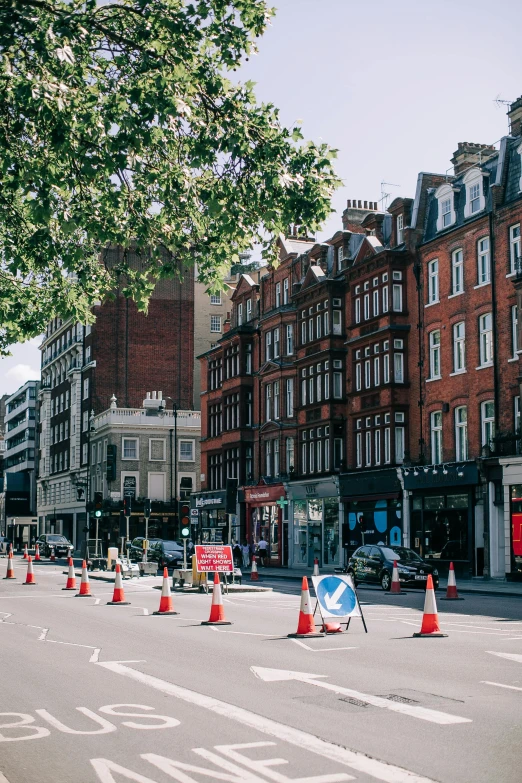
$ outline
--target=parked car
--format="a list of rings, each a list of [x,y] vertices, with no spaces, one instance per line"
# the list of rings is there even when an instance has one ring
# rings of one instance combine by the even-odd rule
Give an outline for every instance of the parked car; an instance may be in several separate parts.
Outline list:
[[[391,588],[392,574],[394,561],[397,562],[400,584],[406,586],[426,588],[428,574],[432,575],[434,588],[438,588],[439,580],[438,571],[422,559],[417,553],[410,549],[402,547],[390,547],[379,545],[366,545],[358,548],[350,558],[347,567],[347,572],[352,574],[356,585],[360,583],[380,584],[383,590],[387,591]]]
[[[143,536],[139,536],[132,540],[131,545],[129,548],[129,558],[134,561],[141,561],[143,557],[143,542],[146,538]],[[157,538],[149,538],[149,546],[152,546],[153,543],[162,540]]]
[[[7,536],[1,536],[0,534],[0,554],[5,554],[9,551],[9,546],[11,542]]]
[[[159,569],[166,566],[170,569],[178,568],[183,562],[183,546],[175,541],[156,540],[152,542],[148,554],[148,560],[158,562]]]
[[[50,557],[52,548],[54,548],[55,556],[67,555],[68,550],[73,548],[72,544],[65,536],[57,534],[43,534],[35,541],[39,546],[40,554],[46,557]]]

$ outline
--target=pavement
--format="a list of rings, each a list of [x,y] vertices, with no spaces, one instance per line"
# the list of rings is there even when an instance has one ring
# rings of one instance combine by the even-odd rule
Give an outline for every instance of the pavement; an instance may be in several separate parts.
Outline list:
[[[16,559],[17,580],[0,582],[0,643],[3,676],[0,721],[0,783],[169,783],[205,783],[210,780],[232,783],[340,783],[344,781],[399,783],[519,783],[522,676],[522,607],[517,596],[470,594],[461,602],[439,603],[439,621],[447,638],[415,639],[412,634],[420,629],[424,592],[416,589],[395,598],[377,588],[360,588],[359,597],[369,633],[355,616],[346,633],[300,639],[287,637],[296,630],[300,603],[299,583],[262,573],[273,592],[224,596],[224,610],[231,625],[202,626],[210,613],[210,595],[174,595],[175,616],[152,616],[158,605],[157,576],[124,582],[127,606],[106,606],[112,597],[112,586],[101,581],[91,584],[92,597],[77,601],[73,593],[64,592],[63,564],[35,564],[36,587],[22,586],[24,570]]]

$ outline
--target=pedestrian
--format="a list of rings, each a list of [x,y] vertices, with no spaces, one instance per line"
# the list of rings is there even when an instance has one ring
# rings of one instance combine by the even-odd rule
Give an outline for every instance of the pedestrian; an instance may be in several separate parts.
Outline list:
[[[250,547],[245,539],[242,546],[241,545],[241,550],[243,563],[243,567],[247,569],[250,565]]]
[[[268,542],[264,540],[262,535],[258,545],[258,549],[260,560],[260,564],[264,567],[266,567],[266,564],[268,552]]]
[[[234,563],[236,567],[241,567],[242,553],[241,546],[238,540],[233,543],[233,555]]]

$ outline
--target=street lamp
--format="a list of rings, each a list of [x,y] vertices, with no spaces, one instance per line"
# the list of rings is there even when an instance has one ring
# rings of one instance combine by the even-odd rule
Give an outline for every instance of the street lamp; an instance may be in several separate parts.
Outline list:
[[[172,409],[174,420],[174,428],[170,429],[171,441],[171,489],[170,493],[171,497],[171,502],[174,501],[176,520],[178,520],[177,513],[178,509],[177,506],[178,500],[177,496],[178,478],[178,457],[177,434],[177,422],[179,406],[169,395],[163,399],[172,401]],[[172,477],[172,468],[174,468],[174,494],[173,496]],[[174,454],[172,454],[172,433],[174,436]]]

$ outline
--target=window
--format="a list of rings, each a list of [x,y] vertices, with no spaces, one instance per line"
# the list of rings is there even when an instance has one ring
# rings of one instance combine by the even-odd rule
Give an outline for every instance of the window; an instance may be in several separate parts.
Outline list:
[[[312,440],[309,444],[309,472],[314,472],[315,470],[315,444]],[[313,431],[310,431],[310,435],[312,435]]]
[[[465,371],[465,322],[458,322],[453,327],[453,369],[454,373],[459,373]]]
[[[440,464],[442,460],[442,411],[436,411],[431,413],[430,422],[431,420],[431,442],[432,460],[433,464]]]
[[[521,247],[521,235],[520,224],[509,227],[510,251],[510,272],[514,273],[520,265]]]
[[[338,471],[341,468],[343,460],[343,439],[336,437],[333,441],[333,468]]]
[[[179,440],[179,461],[188,461],[192,462],[195,461],[194,448],[194,440]]]
[[[493,357],[492,328],[492,313],[488,313],[479,317],[479,323],[480,360],[480,366],[487,366],[492,363]]]
[[[395,426],[395,459],[396,463],[400,464],[404,461],[405,443],[405,428],[402,426]]]
[[[373,364],[374,380],[374,385],[379,387],[380,383],[380,361],[378,356],[374,358]]]
[[[492,442],[495,435],[495,416],[494,403],[492,400],[481,403],[481,419],[482,441],[482,446],[487,446],[494,447]]]
[[[452,296],[464,292],[463,265],[463,253],[461,249],[458,249],[452,252]]]
[[[336,399],[342,399],[342,373],[338,372],[333,372],[333,397]]]
[[[403,308],[402,299],[402,284],[393,284],[393,310],[396,312],[401,312]]]
[[[313,341],[314,339],[314,322],[312,318],[308,321],[308,337],[309,341]]]
[[[272,476],[272,441],[268,439],[265,443],[265,476]]]
[[[301,405],[305,406],[307,403],[307,382],[304,378],[301,382]]]
[[[87,377],[83,382],[83,400],[88,399],[89,395],[89,380]]]
[[[477,244],[478,285],[483,285],[489,283],[491,278],[490,267],[490,244],[489,237],[486,237],[479,240]]]
[[[389,383],[390,379],[390,359],[389,354],[385,354],[383,358],[383,383]]]
[[[342,270],[343,262],[343,255],[344,257],[343,247],[338,247],[337,250],[337,271],[341,271]]]
[[[280,419],[280,381],[275,381],[273,385],[273,392],[274,414],[274,419]]]
[[[237,325],[240,326],[243,324],[243,304],[239,302],[237,309]]]
[[[428,303],[431,304],[439,301],[439,278],[438,274],[439,268],[439,264],[438,259],[435,259],[428,263]]]
[[[285,278],[283,282],[283,304],[288,304],[289,300],[289,278]]]
[[[273,334],[274,339],[273,346],[273,352],[274,358],[279,358],[280,354],[280,328],[275,328]]]
[[[253,449],[251,445],[247,445],[245,449],[245,465],[246,481],[252,480],[253,476]]]
[[[286,355],[292,355],[294,351],[293,340],[293,328],[294,330],[293,324],[286,324]]]
[[[217,293],[219,294],[211,294],[210,297],[210,304],[213,305],[221,305],[221,293]]]
[[[451,199],[443,199],[440,204],[441,211],[442,227],[445,227],[451,224],[452,220],[451,219]]]
[[[289,378],[285,380],[286,388],[286,416],[289,418],[293,417],[294,413],[294,378]]]
[[[512,343],[512,354],[513,358],[517,358],[518,354],[518,309],[517,305],[511,306],[511,321]]]
[[[440,344],[440,330],[434,330],[429,335],[430,372],[430,379],[441,378]]]
[[[467,425],[467,406],[460,406],[455,409],[455,432],[456,454],[456,461],[464,461],[468,459]]]
[[[165,461],[166,447],[166,439],[149,438],[149,461]]]
[[[138,458],[138,438],[122,438],[122,459],[132,459],[134,460]]]
[[[394,379],[395,383],[404,383],[404,355],[401,353],[394,353]]]
[[[316,377],[316,398],[317,402],[320,402],[322,398],[322,375],[319,373],[320,365],[318,365],[318,373]]]
[[[319,340],[321,338],[322,326],[322,317],[319,313],[316,317],[316,336]]]
[[[249,375],[252,374],[252,343],[245,343],[245,374]]]
[[[355,303],[355,321],[356,323],[360,323],[361,319],[361,300],[356,298]]]
[[[365,434],[365,465],[370,467],[371,463],[371,456],[372,434],[370,429]]]
[[[358,432],[356,436],[356,467],[362,467],[362,433]]]
[[[520,438],[521,428],[521,413],[520,396],[514,396],[514,430]],[[517,444],[517,453],[520,453],[520,440]]]
[[[387,285],[383,287],[382,292],[382,309],[383,313],[384,313],[388,312],[389,308],[389,289]]]
[[[273,472],[274,476],[279,476],[280,472],[280,454],[279,447],[280,445],[279,440],[275,439],[273,442]]]
[[[324,313],[324,334],[325,336],[329,334],[329,312],[327,311],[325,312]]]
[[[82,432],[86,432],[88,430],[89,418],[89,412],[85,409],[82,414]]]
[[[389,427],[384,428],[384,459],[385,463],[391,463],[391,447],[390,449],[391,441],[390,437],[391,435],[391,431]]]
[[[210,324],[210,329],[211,333],[220,333],[221,331],[221,316],[217,315],[211,315]]]
[[[265,333],[265,361],[268,361],[272,359],[272,334],[270,331]]]
[[[373,294],[373,315],[378,317],[379,313],[379,291],[374,289]]]
[[[281,284],[282,283],[278,282],[275,287],[275,305],[277,309],[281,306]]]
[[[403,214],[397,215],[396,224],[397,234],[396,241],[397,245],[401,245],[404,240],[404,218]]]
[[[356,389],[357,391],[361,390],[362,386],[362,366],[359,362],[357,365],[356,363]]]
[[[367,359],[364,363],[365,388],[367,389],[371,387],[371,361]]]
[[[248,299],[246,303],[246,321],[249,322],[252,318],[252,299]]]
[[[324,399],[327,400],[330,398],[330,376],[328,372],[327,371],[324,375]],[[325,370],[329,369],[328,368],[328,363],[325,363]]]
[[[272,387],[270,383],[265,386],[265,421],[270,421],[272,417]]]
[[[251,390],[247,390],[245,396],[245,425],[250,428],[253,424],[253,394]]]
[[[364,298],[364,319],[367,320],[370,318],[370,295],[365,293]]]

